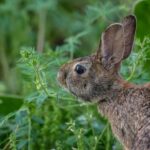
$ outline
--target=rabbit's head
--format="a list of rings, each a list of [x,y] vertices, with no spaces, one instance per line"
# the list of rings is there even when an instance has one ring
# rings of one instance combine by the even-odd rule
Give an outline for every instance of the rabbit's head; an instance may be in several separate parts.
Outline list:
[[[125,17],[122,22],[123,23],[115,23],[111,25],[102,33],[101,40],[99,47],[96,53],[89,56],[75,59],[68,63],[63,65],[60,69],[58,73],[58,80],[62,86],[66,88],[72,93],[78,97],[79,97],[85,100],[91,100],[96,99],[100,96],[106,95],[108,91],[111,91],[116,85],[117,80],[118,82],[119,76],[118,71],[122,60],[128,57],[131,51],[133,43],[135,31],[136,24],[136,20],[134,16],[130,15],[130,16]]]

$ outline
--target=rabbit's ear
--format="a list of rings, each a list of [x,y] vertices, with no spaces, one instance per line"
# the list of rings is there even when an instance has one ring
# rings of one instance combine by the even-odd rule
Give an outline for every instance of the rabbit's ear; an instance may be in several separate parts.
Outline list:
[[[122,24],[116,23],[111,25],[110,25],[102,35],[101,40],[101,46],[100,46],[97,54],[100,56],[101,60],[103,66],[108,70],[114,66],[114,65],[119,63],[122,59],[124,54],[124,41],[123,28]]]
[[[123,59],[127,58],[130,54],[132,49],[134,38],[136,27],[136,20],[135,16],[131,15],[128,16],[124,18],[122,23],[124,31],[125,48],[125,50],[124,54]]]

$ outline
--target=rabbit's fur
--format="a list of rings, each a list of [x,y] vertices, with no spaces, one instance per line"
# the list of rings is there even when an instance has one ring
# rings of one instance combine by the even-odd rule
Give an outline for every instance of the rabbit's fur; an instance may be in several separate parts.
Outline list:
[[[134,39],[135,30],[136,26],[136,21],[135,16],[129,15],[123,19],[122,23],[116,23],[109,26],[102,35],[100,44],[98,49],[96,53],[90,56],[85,57],[76,59],[62,66],[58,74],[58,79],[61,85],[68,89],[72,93],[78,97],[86,101],[92,101],[96,100],[98,105],[98,109],[100,113],[107,117],[110,122],[113,132],[119,140],[123,145],[125,149],[132,150],[150,150],[150,84],[140,85],[136,85],[129,83],[122,78],[118,72],[120,68],[121,61],[129,56],[131,51]]]

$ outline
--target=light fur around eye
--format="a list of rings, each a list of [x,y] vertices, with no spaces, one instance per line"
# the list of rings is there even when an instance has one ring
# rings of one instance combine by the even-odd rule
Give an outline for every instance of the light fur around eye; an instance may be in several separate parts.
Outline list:
[[[73,68],[75,71],[76,66],[79,65],[80,65],[86,68],[88,70],[91,66],[93,64],[86,61],[81,61],[83,62],[79,62],[75,64],[74,64]]]

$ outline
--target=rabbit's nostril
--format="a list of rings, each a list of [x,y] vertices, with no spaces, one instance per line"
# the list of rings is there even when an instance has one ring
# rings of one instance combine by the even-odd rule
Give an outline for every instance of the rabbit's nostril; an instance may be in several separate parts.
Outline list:
[[[86,82],[84,85],[84,88],[88,87],[87,86]]]
[[[64,72],[64,79],[68,78],[67,77],[67,72]]]
[[[58,82],[59,80],[60,82],[63,78],[63,74],[60,70],[57,75]]]

